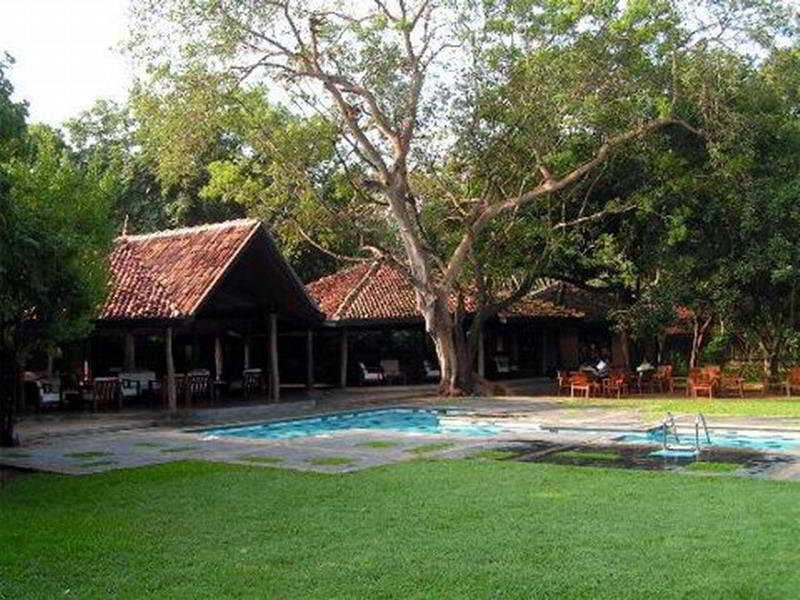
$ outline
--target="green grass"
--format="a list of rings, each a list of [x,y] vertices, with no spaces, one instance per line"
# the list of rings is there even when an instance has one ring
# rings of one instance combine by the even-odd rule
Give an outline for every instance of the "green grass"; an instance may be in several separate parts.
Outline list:
[[[445,450],[453,447],[454,443],[444,442],[435,442],[414,447],[405,451],[412,453],[421,455]]]
[[[84,452],[78,452],[68,453],[64,455],[66,457],[82,459],[90,459],[104,457],[114,455],[110,452],[98,451],[86,451]]]
[[[514,457],[518,454],[517,452],[504,450],[490,449],[474,452],[468,458],[474,459],[497,460],[502,460]]]
[[[357,444],[357,446],[364,447],[379,449],[392,448],[398,446],[399,442],[380,440],[374,440]]]
[[[621,408],[642,410],[647,416],[662,417],[667,411],[676,414],[694,414],[701,412],[708,416],[729,416],[800,417],[800,398],[790,399],[781,397],[739,399],[735,398],[719,398],[711,399],[678,397],[670,398],[649,398],[608,399],[596,398],[575,400],[562,398],[557,400],[566,407],[580,409],[589,406],[610,409]]]
[[[197,446],[178,446],[176,447],[164,448],[159,451],[165,453],[178,453],[189,452],[198,449]]]
[[[617,460],[620,458],[618,453],[614,451],[590,451],[565,450],[553,454],[554,457],[569,459],[595,460],[610,461]]]
[[[695,462],[686,466],[684,470],[699,472],[722,473],[730,473],[739,469],[742,465],[734,463],[718,462]]]
[[[245,455],[244,455],[239,457],[238,456],[239,460],[256,463],[269,464],[274,464],[282,462],[284,460],[280,457],[274,456]]]
[[[584,598],[588,599],[679,598],[795,598],[800,587],[800,571],[797,566],[800,531],[800,484],[739,478],[677,477],[671,474],[501,461],[413,461],[341,476],[199,462],[182,462],[82,477],[37,474],[6,481],[0,489],[0,597],[17,600],[44,598],[192,599],[233,598]]]
[[[331,457],[327,457],[313,458],[306,460],[311,464],[322,466],[341,466],[354,464],[356,462],[354,459],[347,457],[340,457],[335,456]]]

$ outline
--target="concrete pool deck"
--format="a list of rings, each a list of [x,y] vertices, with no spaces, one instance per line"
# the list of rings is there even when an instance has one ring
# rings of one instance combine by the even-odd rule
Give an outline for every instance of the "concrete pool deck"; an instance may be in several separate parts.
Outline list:
[[[346,397],[323,402],[312,399],[276,405],[258,405],[202,409],[183,414],[179,422],[169,422],[161,412],[110,413],[99,415],[48,415],[23,421],[19,428],[21,447],[0,450],[0,466],[73,475],[83,475],[183,460],[199,460],[330,473],[343,473],[420,458],[460,458],[488,449],[536,441],[569,446],[613,443],[617,433],[552,431],[546,428],[644,429],[657,423],[646,412],[634,409],[593,406],[577,407],[546,398],[441,399],[429,397],[378,399]],[[447,435],[411,435],[398,432],[369,430],[343,430],[328,435],[278,440],[219,437],[213,439],[191,428],[259,422],[367,408],[386,408],[400,406],[451,408],[475,414],[482,419],[515,425],[514,430],[489,437],[470,437]],[[711,427],[770,428],[795,430],[800,436],[800,425],[797,418],[729,417],[714,418]],[[768,474],[771,478],[800,480],[800,455],[800,451],[782,454],[794,458]],[[694,415],[676,415],[679,424],[692,425]]]

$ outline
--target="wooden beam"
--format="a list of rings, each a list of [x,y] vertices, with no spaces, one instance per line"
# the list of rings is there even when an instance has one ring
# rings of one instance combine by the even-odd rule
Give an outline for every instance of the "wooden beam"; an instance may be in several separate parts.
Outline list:
[[[269,316],[269,343],[270,365],[271,393],[271,398],[273,402],[278,402],[280,398],[280,383],[279,366],[278,345],[277,340],[278,336],[277,331],[277,314],[271,313]]]
[[[125,332],[125,342],[123,366],[125,371],[134,371],[136,367],[135,348],[135,338],[132,332]]]
[[[306,388],[308,392],[312,392],[314,385],[314,331],[309,329],[306,334],[306,359],[307,363],[306,378]]]
[[[217,382],[223,381],[223,352],[222,341],[219,335],[216,335],[214,339],[215,370],[215,378]]]
[[[547,330],[543,327],[541,331],[542,343],[542,347],[541,351],[542,357],[542,376],[547,376]]]
[[[175,375],[175,370],[173,356],[173,332],[172,327],[168,327],[166,331],[165,343],[167,382],[166,381],[168,405],[169,410],[173,415],[177,413],[177,401]]]
[[[484,333],[484,329],[482,325],[478,331],[478,350],[477,355],[478,369],[478,373],[481,378],[485,378],[485,356]]]
[[[348,360],[348,334],[346,329],[342,327],[340,334],[340,362],[339,387],[345,388],[347,384]]]

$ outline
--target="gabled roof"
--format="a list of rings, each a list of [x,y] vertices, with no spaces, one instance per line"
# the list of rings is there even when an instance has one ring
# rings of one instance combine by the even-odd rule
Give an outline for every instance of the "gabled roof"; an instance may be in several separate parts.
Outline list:
[[[399,321],[420,320],[414,289],[402,273],[388,264],[364,263],[322,278],[306,286],[311,296],[315,298],[329,322],[361,322],[395,320]],[[577,307],[556,302],[536,294],[530,294],[500,313],[501,317],[551,318],[583,318],[587,314]],[[477,303],[475,296],[467,296],[464,301],[466,311],[472,312],[476,309]],[[455,298],[450,298],[451,309],[455,307]]]
[[[259,221],[254,219],[242,219],[226,222],[117,238],[110,256],[110,280],[109,293],[97,320],[185,319],[195,315],[237,259],[256,237],[266,240],[263,250],[274,269],[274,273],[253,273],[251,278],[261,280],[280,276],[285,288],[297,295],[309,314],[316,313],[317,309],[292,271],[282,258]]]

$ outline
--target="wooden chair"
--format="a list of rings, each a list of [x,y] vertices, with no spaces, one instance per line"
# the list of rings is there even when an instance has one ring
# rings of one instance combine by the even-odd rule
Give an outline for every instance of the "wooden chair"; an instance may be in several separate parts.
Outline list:
[[[593,382],[591,377],[586,372],[576,372],[570,376],[570,395],[573,399],[575,396],[575,392],[578,391],[587,398],[591,397],[592,390],[595,389],[597,384]]]
[[[690,370],[689,382],[692,392],[692,396],[696,398],[700,393],[705,395],[709,398],[713,398],[715,392],[718,386],[719,380],[717,368],[710,367],[704,368],[694,368]]]
[[[562,390],[569,392],[571,389],[571,380],[572,374],[568,371],[557,371],[556,383],[557,387],[557,396],[560,396]]]
[[[734,372],[726,374],[721,374],[719,382],[720,393],[723,394],[730,392],[734,393],[741,398],[744,398],[744,378],[739,373]]]
[[[189,372],[186,378],[186,388],[185,390],[187,405],[191,405],[195,400],[199,399],[208,400],[211,395],[211,377],[209,372],[201,372]]]
[[[257,393],[264,394],[265,386],[263,372],[261,368],[244,369],[242,384],[244,399],[248,401]]]
[[[654,392],[658,383],[654,376],[656,371],[650,370],[642,371],[637,373],[636,382],[636,386],[638,393],[642,394],[646,392],[650,394]]]
[[[660,365],[652,376],[653,385],[658,387],[659,391],[662,393],[667,392],[672,393],[674,390],[673,379],[672,381],[673,365]]]
[[[787,396],[791,396],[795,390],[800,390],[800,366],[795,366],[790,368],[787,374],[787,379],[785,384],[786,394]]]
[[[627,396],[630,394],[630,377],[626,370],[622,369],[612,369],[610,372],[608,377],[603,380],[603,394],[610,397],[614,395],[619,399],[623,394]]]
[[[122,405],[122,396],[120,382],[117,377],[99,377],[94,379],[93,384],[93,396],[94,410],[96,411],[100,408],[106,408],[115,405],[120,409]]]
[[[400,384],[404,385],[406,382],[406,377],[401,369],[399,360],[395,359],[385,359],[380,361],[380,365],[384,375],[385,382],[393,384]]]

